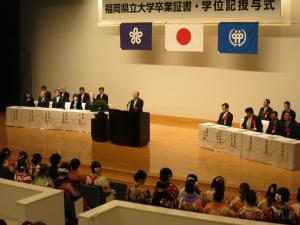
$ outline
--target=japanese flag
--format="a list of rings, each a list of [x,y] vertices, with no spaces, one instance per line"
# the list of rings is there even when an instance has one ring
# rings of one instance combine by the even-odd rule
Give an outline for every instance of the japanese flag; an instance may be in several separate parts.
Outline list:
[[[203,25],[201,24],[166,24],[165,27],[165,49],[168,51],[184,51],[199,52],[203,52]]]

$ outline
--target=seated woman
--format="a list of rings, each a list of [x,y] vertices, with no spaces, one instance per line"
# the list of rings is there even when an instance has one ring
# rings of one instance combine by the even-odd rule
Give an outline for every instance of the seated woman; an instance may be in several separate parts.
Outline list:
[[[33,155],[31,160],[31,164],[29,168],[29,174],[33,179],[36,175],[36,170],[37,166],[39,166],[41,164],[42,158],[41,154],[37,153],[36,153],[34,154]]]
[[[213,201],[206,204],[206,205],[203,210],[203,213],[214,215],[216,215],[230,217],[232,216],[232,214],[228,206],[223,202],[224,196],[224,188],[220,187],[216,187],[214,190],[213,195]]]
[[[225,182],[223,177],[221,176],[216,176],[212,181],[211,186],[210,184],[211,190],[204,191],[200,193],[200,196],[203,207],[204,206],[208,203],[213,201],[213,197],[215,192],[216,187],[217,188],[225,190]]]
[[[142,170],[138,170],[134,175],[134,179],[135,183],[129,186],[128,185],[126,196],[128,201],[137,203],[146,204],[151,204],[151,194],[149,188],[148,188],[144,186],[147,176],[146,172]]]
[[[73,99],[71,103],[70,109],[73,109],[82,110],[82,105],[80,100],[79,102],[78,96],[77,94],[73,94]]]
[[[152,205],[157,206],[168,208],[176,208],[176,201],[168,190],[168,183],[158,181],[155,188],[155,192],[153,193],[152,204]]]
[[[65,195],[67,195],[71,200],[76,201],[79,197],[80,199],[81,195],[79,191],[73,186],[70,179],[68,175],[69,173],[69,165],[66,163],[62,163],[62,164],[58,169],[58,174],[57,189],[60,189],[64,191]]]
[[[285,224],[296,224],[297,220],[293,207],[289,207],[288,203],[290,199],[290,193],[288,189],[284,187],[282,187],[277,190],[277,192],[275,196],[276,203],[272,205],[273,206],[264,211],[265,219],[265,221],[269,222]]]
[[[266,193],[265,198],[261,199],[258,204],[258,208],[262,210],[263,211],[267,210],[268,208],[272,207],[273,204],[276,203],[275,197],[277,190],[277,184],[271,184],[268,188],[268,189]]]
[[[34,103],[34,98],[32,96],[31,92],[27,91],[25,94],[25,96],[23,102],[23,106],[29,107],[33,107],[35,106]]]
[[[203,207],[201,203],[200,196],[197,192],[198,191],[198,184],[195,179],[188,179],[185,186],[184,193],[179,197],[178,204],[178,209],[195,212],[201,212],[203,211]]]
[[[198,185],[198,177],[194,174],[190,174],[187,176],[186,183],[189,180],[194,180]],[[180,189],[177,200],[179,201],[179,200],[182,196],[186,194],[185,187],[181,189]],[[195,186],[195,190],[196,194],[200,195],[201,191],[199,190],[198,186]]]
[[[14,176],[14,180],[19,182],[31,184],[32,183],[32,179],[30,175],[26,172],[28,169],[26,160],[19,160],[17,164],[15,178]]]
[[[11,152],[8,148],[4,148],[0,153],[0,178],[12,180],[14,180],[15,173],[14,172],[14,168],[15,167],[11,166]]]
[[[51,166],[49,168],[49,175],[50,177],[53,181],[54,183],[58,178],[58,170],[61,159],[61,155],[57,153],[53,153],[50,157],[50,162]]]
[[[179,192],[179,191],[176,185],[172,183],[172,179],[173,175],[172,170],[168,168],[162,168],[160,171],[160,178],[159,182],[167,185],[167,189],[166,190],[170,195],[173,199],[173,201],[176,205],[177,204],[177,200]],[[157,187],[155,187],[154,192],[158,191],[157,190]]]
[[[69,177],[73,183],[74,182],[77,186],[79,186],[84,183],[85,179],[85,177],[79,173],[78,169],[79,169],[81,163],[79,159],[75,158],[71,160],[70,165]]]
[[[100,162],[96,161],[93,161],[90,166],[92,174],[87,176],[86,179],[86,184],[91,185],[100,186],[106,197],[107,201],[113,200],[114,199],[115,191],[110,188],[109,182],[106,177],[102,175],[101,165]]]
[[[45,187],[49,187],[54,188],[54,184],[52,180],[48,175],[48,166],[45,164],[41,164],[36,167],[35,175],[36,174],[34,179],[32,183],[32,184]]]
[[[260,221],[262,221],[264,217],[263,211],[258,208],[257,205],[257,198],[256,193],[252,190],[248,190],[246,196],[246,203],[239,213],[239,218],[244,219]]]
[[[32,107],[34,107],[34,97],[33,99],[32,95],[30,91],[27,91],[25,94],[25,96],[23,102],[23,106]]]
[[[229,207],[235,215],[239,216],[239,211],[245,206],[246,202],[246,198],[247,194],[250,189],[250,187],[248,183],[241,183],[239,187],[239,194],[241,195],[236,197],[230,201]]]

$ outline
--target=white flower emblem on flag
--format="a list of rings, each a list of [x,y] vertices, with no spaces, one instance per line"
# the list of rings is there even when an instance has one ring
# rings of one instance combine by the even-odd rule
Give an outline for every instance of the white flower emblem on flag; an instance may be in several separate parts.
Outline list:
[[[131,32],[129,32],[129,36],[131,39],[131,43],[134,44],[140,44],[141,42],[141,37],[143,37],[143,32],[139,31],[140,30],[136,27],[135,26]]]

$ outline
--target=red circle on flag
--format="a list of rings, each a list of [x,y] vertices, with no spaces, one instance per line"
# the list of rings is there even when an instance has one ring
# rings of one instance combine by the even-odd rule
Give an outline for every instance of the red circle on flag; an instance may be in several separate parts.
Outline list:
[[[180,29],[179,29],[177,33],[176,38],[179,44],[183,45],[187,45],[191,40],[191,35],[190,31],[186,28],[182,28]]]

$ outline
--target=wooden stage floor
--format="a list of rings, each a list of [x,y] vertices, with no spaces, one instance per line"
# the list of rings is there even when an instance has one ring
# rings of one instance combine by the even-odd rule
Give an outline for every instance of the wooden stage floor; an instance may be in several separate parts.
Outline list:
[[[82,163],[81,171],[85,174],[89,174],[89,165],[92,160],[99,160],[104,168],[104,174],[111,179],[126,182],[131,182],[133,172],[139,169],[143,169],[151,174],[146,184],[153,186],[158,176],[159,170],[163,167],[169,167],[173,170],[175,181],[181,187],[188,173],[193,173],[197,174],[203,187],[207,186],[213,177],[220,175],[224,176],[227,187],[235,190],[241,182],[248,182],[252,188],[259,191],[263,191],[272,183],[276,183],[281,186],[286,186],[295,194],[300,184],[300,171],[290,171],[255,162],[240,159],[224,154],[202,149],[199,146],[197,123],[201,122],[199,120],[160,116],[152,116],[151,121],[151,141],[149,146],[141,148],[132,148],[114,145],[110,143],[97,143],[92,141],[89,133],[85,133],[62,131],[33,129],[9,127],[5,127],[5,115],[3,112],[0,116],[0,147],[7,146],[13,150],[15,156],[19,151],[25,150],[30,154],[37,152],[41,152],[46,162],[53,152],[57,152],[61,154],[64,161],[69,161],[75,157],[79,158]]]

